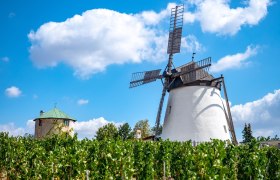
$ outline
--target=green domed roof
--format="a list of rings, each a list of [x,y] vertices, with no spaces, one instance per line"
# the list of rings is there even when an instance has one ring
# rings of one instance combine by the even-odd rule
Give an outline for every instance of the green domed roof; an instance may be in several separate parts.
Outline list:
[[[57,108],[55,108],[47,112],[41,113],[41,115],[37,118],[34,120],[41,119],[47,119],[51,118],[60,119],[67,119],[71,120],[76,121],[75,119],[69,116],[68,115]]]

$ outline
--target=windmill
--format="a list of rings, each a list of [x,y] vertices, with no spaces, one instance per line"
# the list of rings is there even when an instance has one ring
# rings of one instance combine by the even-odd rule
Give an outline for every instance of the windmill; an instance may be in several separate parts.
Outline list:
[[[179,5],[171,9],[171,13],[167,54],[169,55],[168,62],[162,74],[160,69],[155,70],[133,73],[131,82],[130,83],[130,88],[132,88],[155,81],[159,79],[163,82],[163,88],[157,114],[155,128],[156,126],[156,132],[155,137],[159,136],[159,129],[163,105],[166,92],[169,92],[169,95],[161,137],[164,139],[176,140],[183,141],[191,139],[197,141],[207,141],[211,138],[226,140],[231,138],[233,143],[237,143],[228,100],[224,79],[224,77],[215,78],[210,74],[208,72],[211,65],[211,57],[195,62],[193,52],[192,60],[188,63],[178,67],[174,67],[173,62],[173,55],[180,52],[183,22],[184,7],[183,5]],[[222,86],[224,91],[225,101],[221,98],[220,93]]]

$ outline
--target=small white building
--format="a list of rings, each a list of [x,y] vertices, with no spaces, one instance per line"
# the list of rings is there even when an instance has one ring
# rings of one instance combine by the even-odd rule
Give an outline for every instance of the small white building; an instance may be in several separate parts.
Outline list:
[[[71,136],[75,135],[74,134],[74,129],[73,129],[75,121],[77,121],[73,118],[72,118],[62,111],[55,107],[55,108],[47,112],[40,111],[40,115],[38,118],[34,119],[35,123],[35,138],[41,138],[52,135],[53,134],[58,134],[62,132],[66,132]]]

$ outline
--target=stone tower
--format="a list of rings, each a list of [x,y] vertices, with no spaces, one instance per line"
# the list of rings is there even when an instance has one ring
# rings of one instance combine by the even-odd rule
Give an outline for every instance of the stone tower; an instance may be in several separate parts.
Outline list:
[[[72,118],[62,111],[55,107],[55,108],[47,112],[40,111],[40,115],[38,118],[34,119],[35,123],[35,138],[41,138],[52,135],[53,134],[58,134],[62,132],[66,132],[71,136],[75,135],[74,134],[74,129],[73,131],[74,123],[77,121],[73,118]]]

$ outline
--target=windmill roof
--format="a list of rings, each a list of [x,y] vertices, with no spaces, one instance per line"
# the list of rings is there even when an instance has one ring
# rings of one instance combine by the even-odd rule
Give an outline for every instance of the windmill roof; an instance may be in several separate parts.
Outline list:
[[[34,120],[41,119],[47,119],[51,118],[60,119],[67,119],[71,120],[76,121],[75,119],[69,116],[65,113],[57,108],[53,108],[53,109],[47,112],[42,113],[39,117]]]

